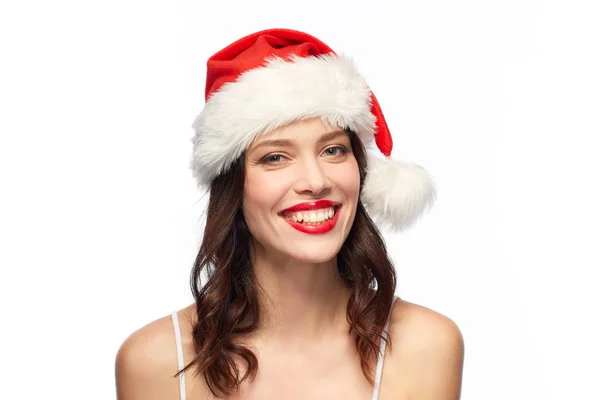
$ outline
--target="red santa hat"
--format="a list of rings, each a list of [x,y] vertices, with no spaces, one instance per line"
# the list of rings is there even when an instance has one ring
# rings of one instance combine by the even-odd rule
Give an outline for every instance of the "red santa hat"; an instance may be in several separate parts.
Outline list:
[[[368,150],[374,143],[385,157],[378,157],[368,151],[367,174],[360,198],[372,219],[380,226],[398,231],[411,226],[435,200],[435,186],[430,175],[419,165],[391,160],[392,138],[379,103],[350,58],[338,54],[318,39],[305,33],[286,29],[271,29],[254,33],[236,41],[210,57],[207,63],[206,104],[194,122],[193,154],[190,166],[200,188],[208,188],[215,177],[224,172],[238,159],[256,137],[298,120],[320,118],[323,122],[355,132]]]

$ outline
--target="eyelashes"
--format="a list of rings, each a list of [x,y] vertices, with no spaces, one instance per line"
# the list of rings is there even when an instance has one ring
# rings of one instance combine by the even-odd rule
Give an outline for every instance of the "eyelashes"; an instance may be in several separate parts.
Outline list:
[[[345,146],[341,145],[329,147],[322,152],[327,155],[335,158],[344,156],[350,152]],[[281,154],[277,153],[267,155],[260,160],[260,164],[271,165],[279,164],[285,156]],[[332,150],[334,151],[332,155]]]
[[[260,160],[260,163],[263,164],[276,164],[280,161],[278,160],[273,160],[278,157],[284,157],[280,154],[271,154],[273,155],[269,155]]]
[[[330,147],[324,150],[324,152],[326,152],[330,150],[338,150],[341,152],[337,154],[346,154],[348,153],[348,149],[346,147],[339,145],[337,146]],[[330,155],[334,155],[336,154],[327,153]]]

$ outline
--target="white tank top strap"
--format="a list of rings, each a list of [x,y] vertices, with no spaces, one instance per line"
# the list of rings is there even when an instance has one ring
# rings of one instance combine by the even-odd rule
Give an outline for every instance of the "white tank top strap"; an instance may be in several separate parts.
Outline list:
[[[380,340],[380,350],[377,363],[376,370],[373,395],[372,396],[372,400],[376,400],[378,399],[381,382],[382,372],[385,355],[386,346],[387,342],[384,340]],[[400,297],[394,296],[391,309],[383,331],[382,336],[387,339],[388,335],[389,324],[391,319],[391,312],[396,300]]]
[[[176,344],[177,351],[178,371],[184,368],[183,350],[181,332],[177,314],[174,310],[171,315],[174,329]],[[179,375],[179,382],[180,400],[186,400],[185,374],[183,373]]]

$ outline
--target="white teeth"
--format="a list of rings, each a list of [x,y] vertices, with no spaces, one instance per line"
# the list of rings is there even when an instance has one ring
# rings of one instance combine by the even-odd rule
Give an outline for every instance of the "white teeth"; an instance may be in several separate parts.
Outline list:
[[[295,222],[304,223],[320,223],[327,220],[332,218],[335,214],[333,207],[330,208],[312,211],[302,212],[296,212],[283,216],[287,219]]]

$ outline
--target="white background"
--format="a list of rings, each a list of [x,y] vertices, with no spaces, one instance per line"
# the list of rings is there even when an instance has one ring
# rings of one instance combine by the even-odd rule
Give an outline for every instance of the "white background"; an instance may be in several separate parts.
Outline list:
[[[600,399],[600,388],[594,383],[600,370],[598,270],[599,189],[600,31],[598,7],[593,2],[516,0],[506,1],[306,1],[73,1],[3,2],[0,11],[0,240],[0,366],[0,399],[114,399],[114,358],[119,345],[133,330],[192,302],[187,281],[201,235],[204,203],[188,169],[192,136],[191,123],[204,104],[205,59],[229,43],[253,31],[283,26],[312,33],[338,51],[352,56],[381,103],[395,140],[394,158],[423,164],[437,180],[439,201],[414,229],[401,234],[384,234],[399,276],[398,295],[451,317],[460,327],[467,343],[462,399]]]

